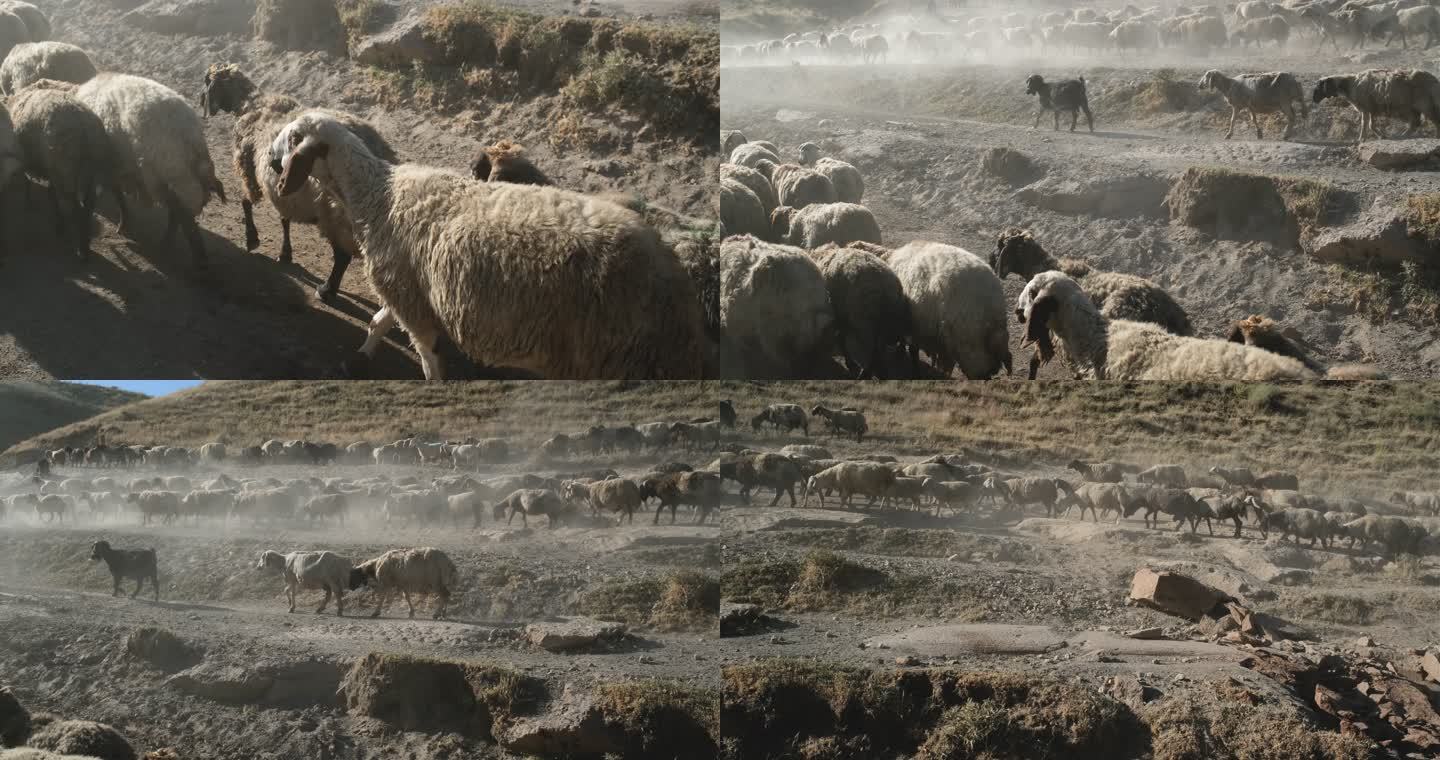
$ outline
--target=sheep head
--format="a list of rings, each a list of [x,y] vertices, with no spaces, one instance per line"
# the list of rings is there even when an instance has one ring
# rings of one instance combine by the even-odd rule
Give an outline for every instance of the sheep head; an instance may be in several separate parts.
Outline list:
[[[820,149],[818,145],[812,142],[806,142],[799,147],[802,165],[810,165],[816,162],[820,157]]]
[[[204,115],[208,117],[220,112],[238,113],[255,92],[255,86],[235,64],[212,64],[206,72],[200,101]]]
[[[1056,268],[1056,263],[1029,231],[1016,228],[1011,228],[998,235],[996,250],[990,257],[990,263],[997,276],[1003,280],[1012,272],[1028,279],[1040,272]]]
[[[282,196],[290,195],[299,190],[313,174],[318,180],[329,175],[323,168],[323,160],[329,155],[332,145],[348,139],[363,151],[363,144],[339,122],[322,114],[308,112],[290,123],[280,131],[270,147],[271,167],[280,176],[279,191]],[[316,172],[316,161],[322,161],[322,169]]]
[[[1025,80],[1026,86],[1026,95],[1033,95],[1039,94],[1047,85],[1041,76],[1037,74],[1032,74]]]
[[[1198,89],[1214,89],[1217,81],[1223,75],[1218,70],[1212,69],[1205,72],[1202,76],[1197,85]]]
[[[1317,104],[1328,98],[1345,96],[1354,79],[1348,76],[1329,76],[1319,79],[1313,90],[1312,101]]]
[[[102,540],[95,542],[92,546],[92,552],[90,557],[91,561],[97,561],[102,559],[112,551],[110,546],[107,541]]]

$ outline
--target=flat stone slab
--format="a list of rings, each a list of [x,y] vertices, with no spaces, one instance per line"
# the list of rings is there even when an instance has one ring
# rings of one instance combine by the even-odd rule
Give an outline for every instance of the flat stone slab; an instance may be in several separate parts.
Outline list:
[[[591,646],[599,641],[617,639],[624,635],[627,629],[625,624],[596,620],[589,618],[572,618],[558,622],[546,622],[530,624],[525,629],[526,639],[532,644],[548,651],[556,652],[580,649]]]
[[[933,657],[943,656],[950,657],[969,655],[1018,655],[1041,654],[1066,647],[1066,636],[1047,626],[999,624],[955,624],[920,628],[895,634],[868,639],[864,642],[868,648],[887,648],[897,652]]]
[[[1237,649],[1204,642],[1157,639],[1136,639],[1109,632],[1092,631],[1078,634],[1065,641],[1069,647],[1082,652],[1100,652],[1121,657],[1172,658],[1202,658],[1236,663],[1247,654]]]
[[[1238,569],[1265,583],[1284,585],[1296,585],[1309,583],[1312,577],[1311,570],[1304,568],[1283,566],[1274,560],[1292,565],[1302,562],[1305,558],[1295,554],[1293,547],[1273,546],[1257,546],[1253,544],[1237,544],[1233,543],[1220,544],[1220,553]]]
[[[1401,169],[1430,162],[1440,156],[1440,139],[1414,139],[1412,140],[1383,140],[1369,141],[1360,145],[1357,150],[1360,160],[1377,168],[1390,170]]]
[[[269,691],[274,682],[274,678],[239,667],[205,663],[176,674],[167,679],[166,685],[178,691],[225,703],[246,704],[257,702]]]
[[[880,524],[878,517],[861,513],[823,509],[773,508],[752,506],[728,510],[723,516],[722,524],[726,529],[750,531],[778,530],[785,529],[855,527]]]

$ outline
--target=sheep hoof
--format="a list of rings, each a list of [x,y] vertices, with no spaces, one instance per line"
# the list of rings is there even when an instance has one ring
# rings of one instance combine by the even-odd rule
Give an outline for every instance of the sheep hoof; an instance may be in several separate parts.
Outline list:
[[[332,304],[335,300],[337,294],[336,290],[332,288],[327,284],[317,288],[316,295],[321,302],[328,304]]]
[[[257,232],[247,232],[246,241],[246,252],[255,252],[260,246],[260,240]]]

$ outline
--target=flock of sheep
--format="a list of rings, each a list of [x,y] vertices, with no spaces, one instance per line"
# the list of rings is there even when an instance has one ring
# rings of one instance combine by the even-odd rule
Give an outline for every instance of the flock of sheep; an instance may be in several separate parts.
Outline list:
[[[746,374],[803,378],[831,356],[841,355],[852,378],[884,377],[896,363],[887,359],[908,349],[910,361],[901,376],[920,376],[920,351],[947,377],[958,367],[968,379],[987,379],[1012,370],[1009,325],[1011,310],[1024,329],[1024,343],[1035,345],[1028,376],[1034,380],[1041,365],[1063,353],[1075,376],[1117,380],[1282,381],[1312,379],[1328,373],[1269,319],[1257,315],[1235,322],[1224,339],[1197,338],[1185,309],[1158,284],[1131,274],[1096,271],[1082,260],[1053,258],[1029,232],[1013,228],[998,235],[996,249],[986,258],[942,242],[915,241],[892,250],[883,246],[881,230],[863,201],[864,179],[852,164],[822,156],[814,143],[801,144],[797,162],[786,162],[778,146],[729,130],[721,135],[728,162],[721,165],[721,327],[733,354],[744,357]],[[1001,281],[1013,273],[1028,282],[1016,305],[1007,304]]]
[[[333,300],[352,256],[364,255],[366,275],[381,301],[360,354],[368,358],[396,322],[410,335],[428,380],[445,377],[433,348],[443,334],[478,363],[519,368],[549,378],[594,379],[699,378],[702,372],[703,292],[709,268],[705,251],[679,252],[633,208],[634,199],[607,198],[559,189],[528,162],[521,147],[507,141],[480,150],[469,175],[403,162],[376,127],[349,113],[309,108],[283,93],[261,93],[235,65],[214,65],[206,74],[200,105],[206,116],[225,110],[236,114],[233,161],[241,185],[248,251],[260,246],[252,208],[263,200],[280,215],[284,231],[280,259],[291,259],[290,224],[315,224],[332,247],[333,269],[318,293]],[[182,234],[198,268],[206,265],[205,245],[196,219],[212,198],[227,201],[206,144],[201,116],[181,94],[148,78],[98,70],[84,49],[50,39],[50,24],[36,7],[20,0],[3,0],[0,11],[0,167],[0,189],[23,173],[46,185],[58,235],[83,255],[89,246],[99,190],[119,203],[121,234],[134,234],[134,205],[163,207],[168,217],[165,246]],[[536,303],[552,305],[545,319],[536,319]]]
[[[973,56],[988,60],[997,54],[1112,54],[1143,53],[1172,49],[1188,55],[1203,55],[1227,48],[1286,46],[1293,39],[1308,39],[1316,46],[1360,48],[1371,42],[1408,48],[1412,39],[1423,39],[1427,49],[1440,38],[1440,11],[1422,0],[1363,1],[1357,0],[1287,0],[1283,3],[1249,0],[1238,4],[1141,8],[1131,5],[1108,11],[1086,8],[1029,13],[1019,11],[1000,13],[962,9],[950,14],[923,17],[895,17],[883,22],[853,24],[826,30],[814,30],[743,45],[721,45],[722,63],[752,65],[801,63],[882,63],[893,60],[928,62]]]

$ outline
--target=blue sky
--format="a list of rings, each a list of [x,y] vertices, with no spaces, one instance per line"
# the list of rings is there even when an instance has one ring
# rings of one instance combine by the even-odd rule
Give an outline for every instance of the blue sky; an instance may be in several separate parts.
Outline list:
[[[150,396],[162,396],[198,385],[203,381],[197,380],[88,380],[84,381],[69,381],[79,383],[112,387],[144,394]]]

